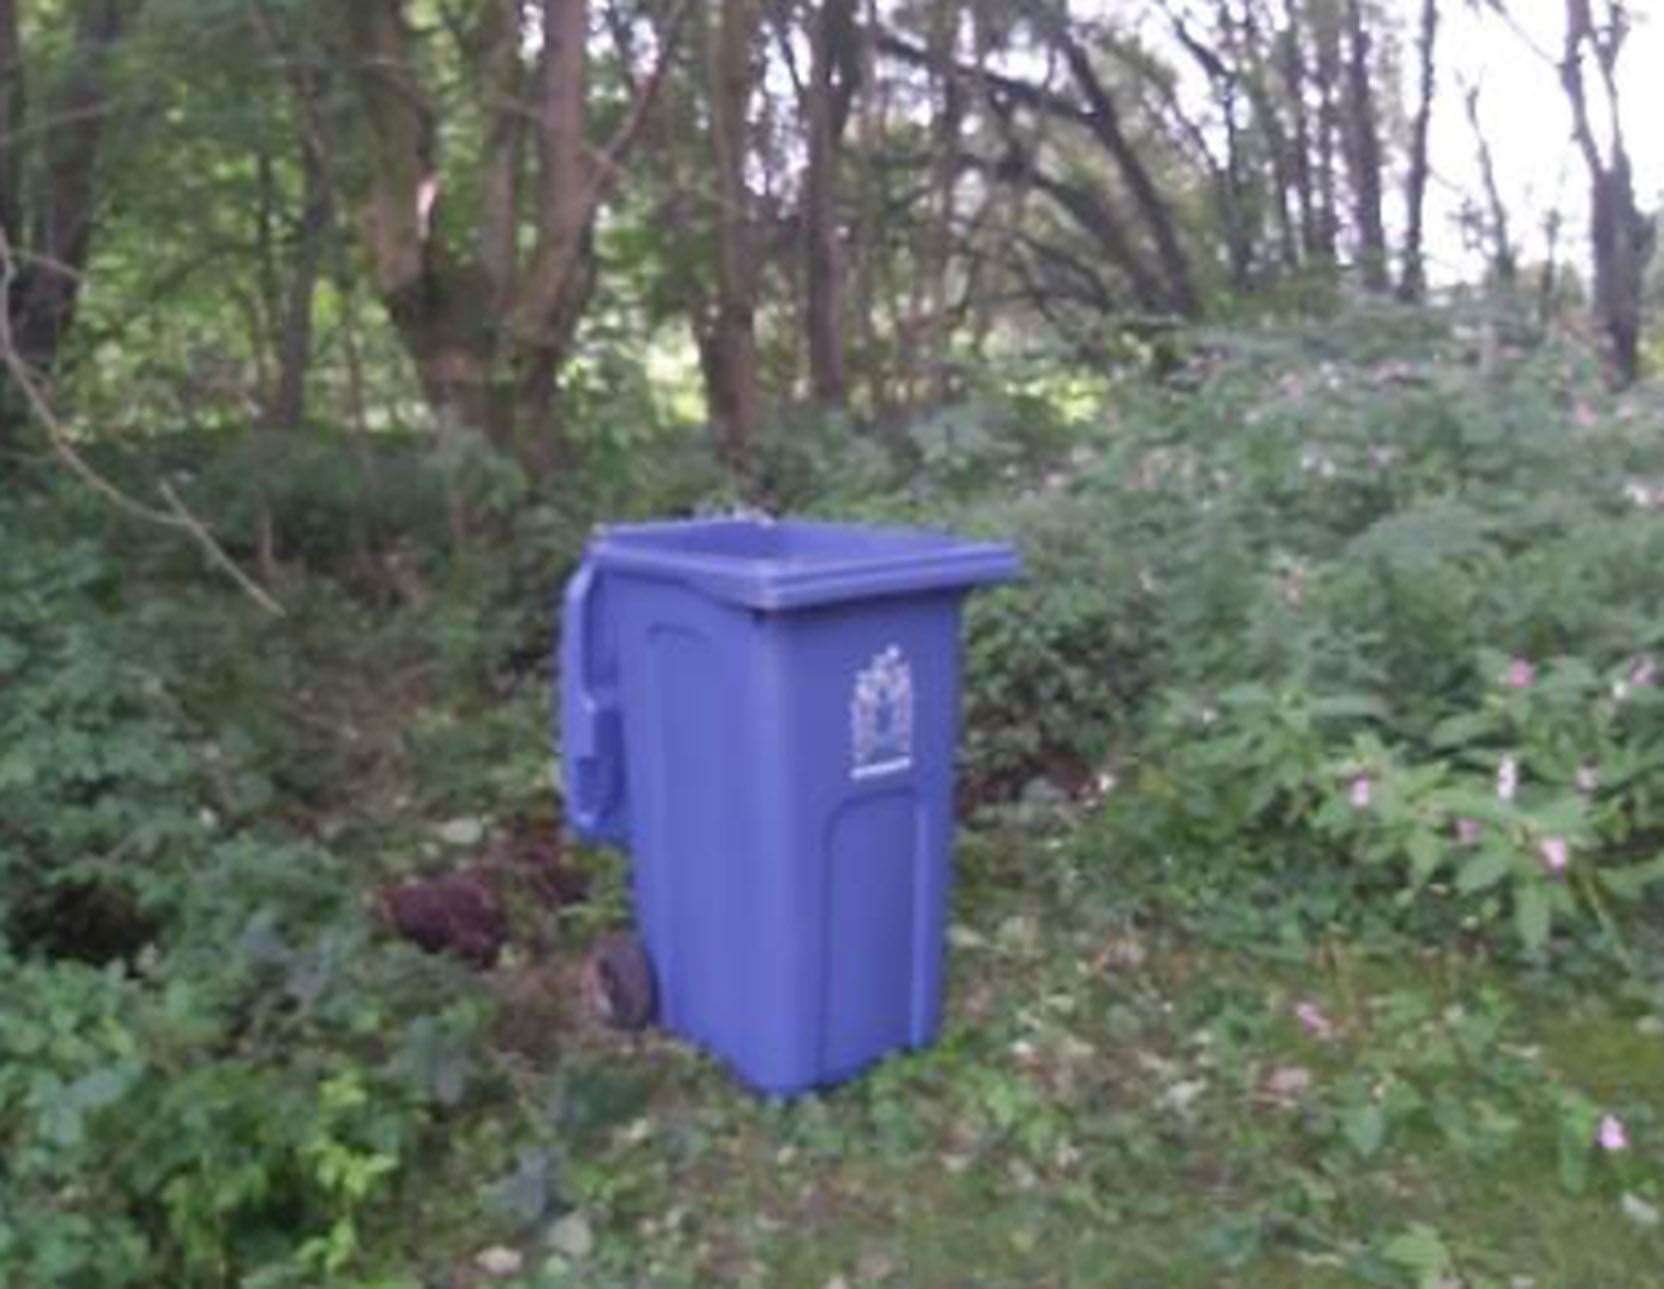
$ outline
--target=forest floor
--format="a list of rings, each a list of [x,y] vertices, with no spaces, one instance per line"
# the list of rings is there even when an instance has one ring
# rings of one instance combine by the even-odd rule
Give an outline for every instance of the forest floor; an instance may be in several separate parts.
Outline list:
[[[588,946],[629,916],[627,860],[611,851],[575,851],[549,861],[583,877],[588,895],[555,911],[531,898],[511,907],[514,931],[499,963],[476,978],[497,1009],[490,1055],[525,1097],[559,1087],[548,1109],[562,1141],[551,1192],[519,1223],[483,1199],[526,1182],[531,1153],[503,1180],[511,1139],[450,1155],[373,1239],[461,1285],[1118,1285],[1650,1286],[1664,1264],[1664,1195],[1657,1186],[1664,1121],[1664,1024],[1574,953],[1524,973],[1471,940],[1434,948],[1396,935],[1293,934],[1277,909],[1195,882],[1119,833],[1114,796],[1089,813],[1067,805],[981,811],[960,836],[945,1029],[935,1046],[886,1061],[850,1084],[784,1103],[752,1095],[714,1059],[661,1033],[625,1034],[605,1028],[585,1001],[581,980]],[[406,677],[337,675],[333,711],[351,713],[361,781],[335,797],[355,804],[328,829],[380,831],[424,791],[405,752],[410,728],[469,725],[426,710]],[[494,821],[432,819],[427,854],[489,852]],[[524,737],[537,738],[541,697],[506,707]],[[1599,1121],[1610,1113],[1623,1127],[1622,1148],[1603,1148]]]
[[[1664,1032],[1598,982],[1523,981],[1473,953],[1326,941],[1307,946],[1223,944],[1165,921],[1148,872],[1121,875],[1104,837],[975,832],[963,844],[945,1032],[935,1047],[888,1061],[849,1085],[782,1105],[757,1098],[708,1058],[662,1035],[618,1036],[567,1005],[555,1043],[583,1107],[566,1185],[573,1206],[526,1243],[523,1284],[988,1285],[1322,1285],[1525,1286],[1655,1285],[1664,1259],[1655,1142],[1664,1120]],[[465,1192],[437,1193],[421,1237],[466,1242],[473,1208]],[[1610,1152],[1593,1140],[1591,1112],[1618,1114],[1630,1141]],[[573,998],[579,943],[547,965]]]

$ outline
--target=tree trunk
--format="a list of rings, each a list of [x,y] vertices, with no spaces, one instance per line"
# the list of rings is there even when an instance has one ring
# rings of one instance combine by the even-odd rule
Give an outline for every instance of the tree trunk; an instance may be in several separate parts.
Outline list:
[[[516,291],[509,322],[509,363],[515,384],[508,411],[512,433],[527,431],[534,422],[544,431],[521,457],[546,467],[568,451],[562,433],[549,422],[559,374],[595,283],[591,230],[600,202],[597,168],[585,138],[588,0],[542,0],[544,46],[539,78],[536,134],[538,173],[535,194],[537,237],[523,281]]]
[[[1155,248],[1164,274],[1168,309],[1183,317],[1197,316],[1202,304],[1194,286],[1189,257],[1180,240],[1174,215],[1142,158],[1123,133],[1115,103],[1097,76],[1086,52],[1064,24],[1047,21],[1051,32],[1089,109],[1086,122],[1091,132],[1116,164]]]
[[[873,163],[887,134],[888,84],[877,79],[877,37],[879,18],[877,0],[864,0],[864,32],[860,43],[861,81],[866,90],[859,103],[856,131],[857,150],[863,161],[857,177],[858,204],[852,234],[854,302],[852,313],[867,397],[868,412],[881,424],[888,424],[892,392],[878,328],[878,264],[881,254],[881,231],[882,175]]]
[[[1336,157],[1338,137],[1342,132],[1339,84],[1341,56],[1338,26],[1324,18],[1315,31],[1317,50],[1316,65],[1318,96],[1318,123],[1316,143],[1318,213],[1316,254],[1331,266],[1338,260],[1339,206]]]
[[[1555,297],[1559,287],[1558,272],[1559,239],[1562,223],[1561,212],[1556,208],[1549,211],[1544,219],[1545,254],[1538,294],[1538,320],[1545,325],[1553,318],[1555,311]]]
[[[1208,82],[1224,128],[1225,156],[1222,163],[1214,160],[1203,130],[1183,116],[1175,101],[1173,109],[1187,131],[1196,141],[1212,179],[1233,289],[1243,295],[1250,289],[1258,224],[1257,213],[1248,210],[1243,137],[1238,108],[1241,71],[1234,58],[1228,62],[1221,52],[1231,56],[1237,43],[1232,33],[1233,21],[1227,4],[1221,2],[1217,15],[1217,26],[1212,41],[1195,37],[1181,18],[1172,23],[1178,39],[1195,60]]]
[[[754,327],[756,263],[751,234],[751,201],[745,178],[748,113],[753,87],[752,41],[757,28],[754,0],[722,0],[707,51],[711,107],[710,137],[716,182],[716,301],[700,353],[719,453],[730,468],[745,470],[761,414],[757,353]]]
[[[1286,0],[1286,26],[1282,35],[1279,61],[1285,92],[1288,96],[1292,126],[1291,151],[1291,172],[1299,214],[1302,259],[1308,261],[1317,255],[1321,244],[1313,188],[1312,144],[1308,110],[1306,102],[1306,74],[1302,14],[1297,0]]]
[[[1385,292],[1389,287],[1386,245],[1382,209],[1382,160],[1371,72],[1372,36],[1363,17],[1362,0],[1347,0],[1345,10],[1347,42],[1346,59],[1346,156],[1352,193],[1358,245],[1358,259],[1365,288],[1373,292]]]
[[[18,263],[6,304],[18,355],[41,372],[51,372],[74,317],[91,248],[96,212],[95,172],[107,121],[111,55],[139,8],[138,0],[84,0],[76,7],[74,47],[66,74],[47,98],[41,121],[22,121],[22,77],[7,82],[8,93],[0,94],[11,123],[0,139],[0,171],[7,236]],[[26,137],[37,135],[45,152],[40,191],[25,194],[18,190]],[[0,12],[0,37],[13,68],[22,64],[15,10],[9,0]]]
[[[804,200],[807,294],[807,334],[812,398],[822,406],[843,407],[847,397],[843,332],[843,259],[839,245],[838,182],[840,142],[852,86],[850,67],[856,38],[853,0],[823,0],[811,19],[811,69],[807,89],[808,153]]]
[[[952,73],[961,15],[957,0],[942,0],[934,8],[929,39],[934,66],[930,74],[938,90],[931,127],[932,147],[930,177],[931,199],[930,217],[923,222],[926,242],[920,259],[926,290],[918,350],[924,361],[926,398],[936,405],[946,404],[952,392],[950,352],[952,330],[948,314],[949,278],[952,259],[959,165],[958,156],[964,116],[964,92],[959,78]]]
[[[301,213],[279,335],[277,386],[268,415],[271,424],[288,428],[298,427],[305,418],[306,379],[312,360],[314,298],[333,217],[333,195],[322,157],[304,139],[300,150],[303,180]]]
[[[598,149],[585,138],[588,0],[540,0],[542,47],[530,106],[518,93],[523,78],[522,0],[484,0],[464,50],[485,89],[478,154],[484,157],[479,223],[463,248],[451,244],[438,213],[445,194],[438,113],[419,73],[404,0],[355,0],[350,6],[322,8],[321,15],[343,22],[360,81],[371,163],[371,190],[364,217],[365,237],[377,290],[414,365],[426,399],[441,427],[479,432],[535,473],[548,472],[565,454],[566,444],[551,421],[558,378],[593,286],[592,224],[657,93],[677,38],[673,26],[612,140]],[[536,138],[530,248],[522,254],[517,240],[520,140],[528,128]]]
[[[1282,112],[1271,90],[1271,63],[1276,60],[1280,33],[1265,30],[1270,23],[1269,16],[1250,3],[1243,4],[1241,23],[1244,68],[1243,83],[1253,116],[1265,136],[1266,165],[1281,264],[1285,271],[1297,269],[1300,259],[1300,234],[1295,221],[1297,163]]]
[[[21,240],[21,150],[17,143],[24,121],[24,68],[15,0],[0,0],[0,232],[9,251],[15,251]],[[0,379],[0,474],[7,470],[19,427],[28,417],[7,380]],[[12,321],[12,290],[5,291],[0,307],[7,309],[7,322]],[[13,262],[5,267],[15,273],[20,267]]]
[[[1567,25],[1560,77],[1572,109],[1575,136],[1590,176],[1590,223],[1595,275],[1594,308],[1607,337],[1609,377],[1616,388],[1628,387],[1638,375],[1643,277],[1654,248],[1654,222],[1637,207],[1629,156],[1623,135],[1615,67],[1630,26],[1622,0],[1608,0],[1604,27],[1598,32],[1592,18],[1590,0],[1567,0]],[[1585,46],[1592,52],[1601,78],[1610,126],[1610,139],[1604,155],[1591,126],[1582,68]]]
[[[276,346],[274,337],[281,324],[282,304],[281,272],[278,260],[279,193],[268,136],[263,132],[254,145],[255,184],[257,197],[250,212],[255,263],[253,276],[257,286],[246,309],[250,344],[260,405],[268,410],[274,396],[273,353]]]
[[[1407,224],[1401,278],[1398,289],[1398,299],[1411,303],[1422,301],[1426,290],[1426,273],[1423,244],[1423,226],[1425,195],[1429,171],[1428,152],[1429,127],[1436,79],[1435,43],[1438,20],[1437,0],[1423,0],[1418,48],[1420,77],[1417,111],[1413,122],[1406,192]]]
[[[1493,285],[1505,291],[1511,289],[1515,282],[1517,261],[1511,239],[1509,215],[1497,183],[1491,149],[1482,128],[1478,111],[1479,88],[1471,85],[1464,93],[1464,107],[1476,144],[1477,158],[1488,208],[1486,239],[1490,248],[1489,267]],[[1553,236],[1549,240],[1549,260],[1553,259],[1554,241]]]
[[[22,159],[19,143],[25,117],[25,96],[24,67],[16,0],[0,0],[0,229],[15,246],[22,232],[20,227]]]

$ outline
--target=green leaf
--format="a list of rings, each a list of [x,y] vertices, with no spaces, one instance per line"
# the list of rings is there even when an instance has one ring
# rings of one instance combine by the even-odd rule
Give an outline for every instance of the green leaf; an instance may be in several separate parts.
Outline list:
[[[1581,1094],[1569,1093],[1564,1096],[1561,1106],[1558,1160],[1560,1181],[1566,1192],[1574,1195],[1582,1193],[1587,1184],[1590,1159],[1598,1116],[1596,1108]]]
[[[1629,900],[1637,899],[1649,885],[1664,879],[1664,854],[1651,860],[1619,868],[1608,868],[1600,871],[1600,878],[1606,889],[1619,898]]]
[[[1489,734],[1493,727],[1493,719],[1488,713],[1466,713],[1442,721],[1432,731],[1432,742],[1434,747],[1443,750],[1478,741]]]
[[[1397,1235],[1382,1248],[1382,1256],[1387,1260],[1415,1274],[1418,1284],[1432,1284],[1448,1273],[1452,1266],[1451,1254],[1437,1230],[1423,1223],[1412,1223],[1405,1231]]]
[[[1368,1159],[1377,1154],[1384,1140],[1386,1123],[1384,1114],[1380,1106],[1369,1103],[1354,1108],[1343,1115],[1341,1120],[1343,1133],[1361,1158]]]
[[[1445,848],[1440,838],[1434,834],[1424,830],[1418,830],[1407,840],[1406,849],[1415,882],[1419,885],[1426,882],[1441,865],[1445,856]]]
[[[1491,887],[1512,869],[1512,856],[1500,849],[1486,849],[1463,865],[1458,874],[1456,883],[1459,893],[1468,894]]]
[[[1621,1196],[1620,1209],[1624,1216],[1639,1226],[1650,1229],[1658,1227],[1661,1219],[1659,1208],[1631,1192],[1626,1192]]]
[[[79,1111],[91,1111],[104,1108],[120,1099],[132,1085],[138,1074],[138,1067],[130,1062],[122,1062],[96,1070],[75,1081],[68,1089],[67,1095]]]
[[[1332,719],[1355,718],[1367,718],[1385,721],[1388,714],[1385,704],[1370,696],[1354,694],[1344,694],[1319,699],[1313,702],[1310,709],[1314,717]]]
[[[1539,951],[1547,942],[1549,930],[1549,905],[1546,895],[1539,882],[1521,886],[1515,895],[1515,919],[1517,932],[1527,948],[1533,951]]]
[[[1233,707],[1269,706],[1274,700],[1274,695],[1266,686],[1254,683],[1244,683],[1227,688],[1219,697],[1221,704]]]
[[[1548,802],[1533,809],[1530,813],[1533,821],[1540,832],[1552,834],[1578,834],[1584,827],[1588,814],[1588,802],[1577,794],[1562,794]]]

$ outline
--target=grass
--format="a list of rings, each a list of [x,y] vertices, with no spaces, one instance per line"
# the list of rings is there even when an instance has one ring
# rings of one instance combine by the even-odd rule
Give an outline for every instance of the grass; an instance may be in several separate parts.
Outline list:
[[[1664,1238],[1645,1218],[1658,1204],[1664,1039],[1591,989],[1559,989],[1552,1007],[1513,972],[1470,953],[1324,940],[1300,959],[1211,945],[1153,916],[1148,881],[1076,839],[997,831],[967,838],[954,928],[948,1026],[936,1047],[890,1061],[849,1085],[784,1105],[755,1099],[708,1059],[659,1034],[627,1039],[578,1024],[568,1059],[595,1111],[567,1185],[594,1246],[575,1259],[530,1239],[527,1284],[988,1285],[1656,1285]],[[1561,1144],[1564,1105],[1579,1098],[1622,1114],[1632,1134],[1629,1151],[1602,1157],[1589,1140]],[[1296,1010],[1314,1004],[1326,1028],[1310,1033]]]

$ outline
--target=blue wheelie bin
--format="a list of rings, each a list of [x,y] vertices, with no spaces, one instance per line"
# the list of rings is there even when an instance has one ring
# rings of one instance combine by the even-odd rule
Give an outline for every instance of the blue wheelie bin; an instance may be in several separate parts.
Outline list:
[[[768,1094],[791,1094],[844,1080],[893,1050],[929,1044],[939,1029],[952,837],[962,598],[970,588],[1016,577],[1020,565],[1012,547],[917,530],[788,521],[719,520],[620,525],[597,530],[565,591],[561,656],[562,747],[567,819],[581,838],[616,843],[630,851],[643,974],[650,974],[659,1024],[721,1057],[745,1082]]]

